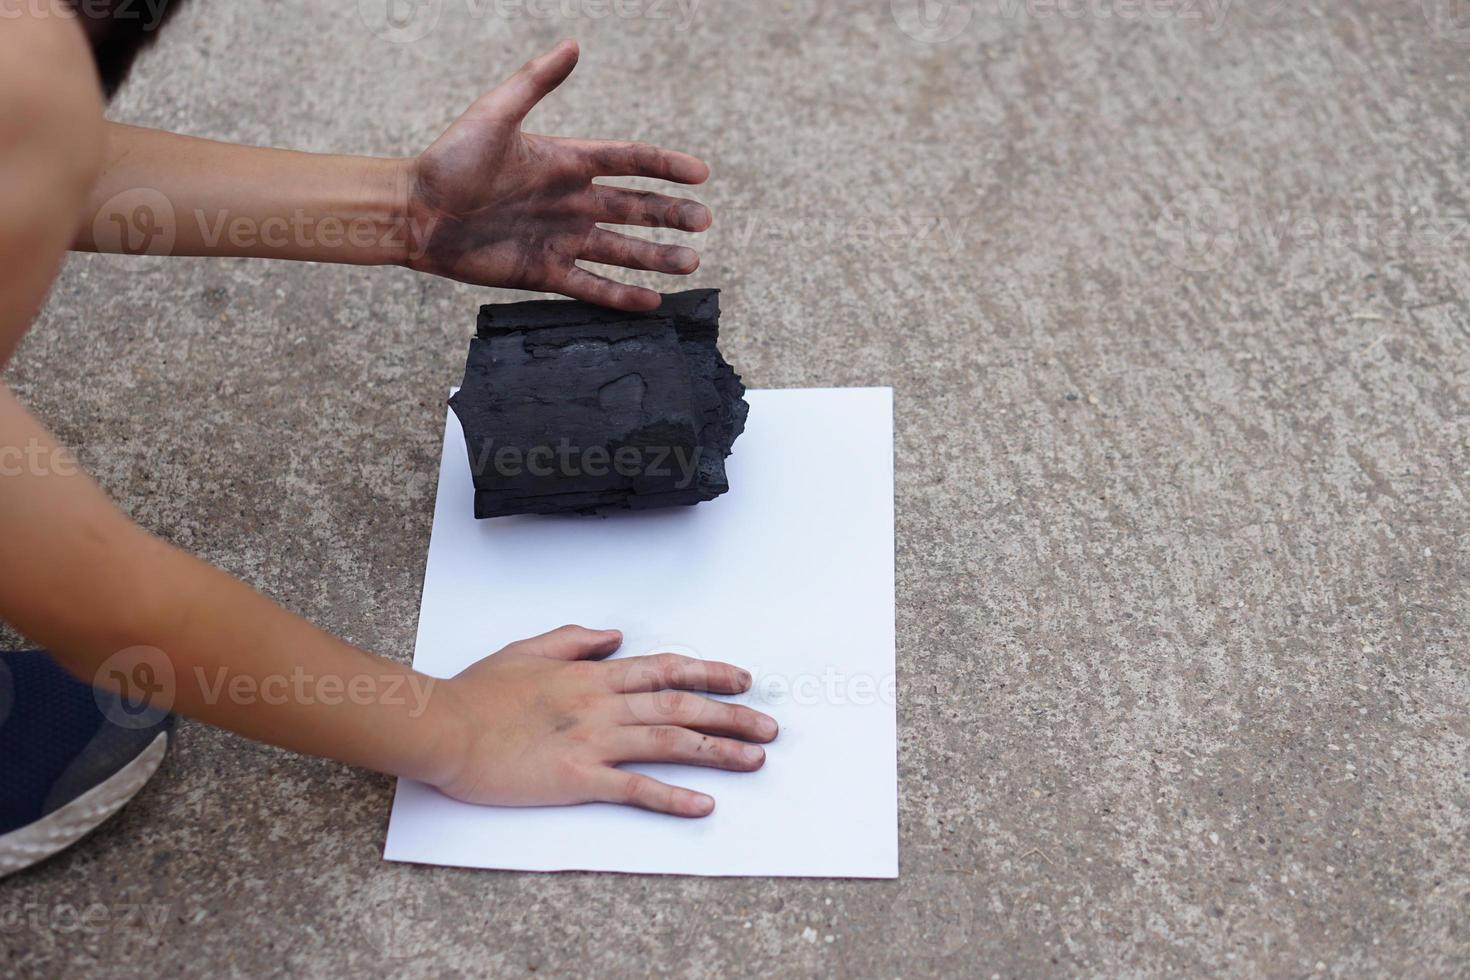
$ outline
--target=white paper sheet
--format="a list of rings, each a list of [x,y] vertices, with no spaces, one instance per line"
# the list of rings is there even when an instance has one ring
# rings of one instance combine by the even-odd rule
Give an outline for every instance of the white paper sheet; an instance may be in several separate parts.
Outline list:
[[[759,772],[742,774],[669,764],[630,767],[716,797],[712,816],[690,820],[606,804],[508,809],[463,804],[409,779],[398,783],[384,852],[388,860],[517,870],[583,870],[710,875],[893,877],[898,876],[895,675],[892,392],[889,388],[751,391],[749,423],[727,462],[731,492],[693,507],[595,517],[519,517],[474,521],[470,470],[458,420],[449,413],[415,652],[415,668],[443,678],[510,642],[569,622],[624,630],[622,657],[668,650],[730,662],[752,670],[754,690],[735,698],[777,717],[782,729]]]

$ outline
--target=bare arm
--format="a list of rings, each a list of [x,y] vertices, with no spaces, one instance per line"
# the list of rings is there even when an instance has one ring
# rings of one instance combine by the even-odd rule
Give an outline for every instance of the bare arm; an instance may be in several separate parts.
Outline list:
[[[341,642],[277,606],[242,583],[144,532],[118,511],[50,435],[4,387],[0,389],[0,615],[50,650],[73,674],[262,741],[438,784],[453,776],[451,762],[468,737],[452,711],[443,711],[429,678]],[[350,684],[356,684],[361,697],[346,696]]]
[[[90,250],[163,254],[267,257],[361,264],[396,264],[470,283],[549,291],[624,309],[651,309],[660,302],[657,292],[609,280],[578,265],[583,261],[685,276],[698,268],[699,255],[689,246],[658,244],[600,226],[627,225],[703,232],[713,220],[707,207],[691,200],[593,182],[600,177],[640,176],[687,184],[703,183],[710,168],[691,155],[639,143],[547,137],[524,132],[521,123],[534,106],[566,79],[577,63],[578,48],[568,40],[528,64],[474,103],[425,151],[407,160],[324,155],[234,145],[116,124],[108,126],[107,160],[102,177],[80,211],[74,247]]]
[[[691,817],[711,812],[713,800],[616,767],[624,761],[674,761],[736,769],[757,769],[765,758],[757,745],[776,735],[775,721],[751,710],[668,688],[733,693],[747,689],[750,677],[732,666],[667,655],[597,663],[622,642],[618,632],[567,627],[507,646],[450,679],[435,680],[333,638],[233,579],[145,532],[114,506],[36,418],[0,382],[0,616],[46,648],[79,678],[269,743],[431,783],[462,800],[506,804],[554,804],[607,799]],[[0,31],[0,366],[6,360],[40,304],[76,231],[75,216],[88,208],[104,141],[99,96],[85,47],[71,20],[50,9],[42,14],[24,13]],[[345,189],[340,166],[316,184],[304,175],[324,159],[205,145],[182,172],[195,173],[217,152],[249,158],[255,194],[289,171],[301,179],[301,195],[327,210],[361,203]],[[173,144],[143,135],[144,155]]]
[[[410,675],[412,671],[335,640],[223,574],[152,537],[126,518],[4,384],[0,382],[0,616],[49,649],[68,669],[86,681],[116,681],[98,670],[114,653],[136,647],[155,647],[166,660],[168,691],[163,692],[178,710],[244,734],[287,747],[433,781],[446,779],[455,741],[469,738],[452,712],[422,710],[413,718],[400,706],[384,704],[329,706],[299,703],[243,705],[216,687],[221,671],[259,681],[303,666],[319,675]],[[101,102],[85,45],[74,24],[55,9],[10,19],[0,37],[0,310],[0,366],[39,308],[66,252],[72,215],[82,208],[103,153]]]
[[[105,166],[80,214],[74,245],[79,250],[175,255],[257,257],[371,265],[404,263],[409,249],[406,213],[407,176],[406,161],[306,153],[231,144],[116,123],[107,123]]]
[[[437,680],[339,641],[221,572],[144,532],[122,515],[4,386],[0,389],[0,616],[46,647],[68,670],[84,680],[274,745],[429,783],[462,800],[513,805],[559,804],[606,800],[687,816],[705,816],[715,805],[708,797],[615,768],[622,761],[670,761],[749,771],[764,764],[758,745],[777,736],[775,721],[753,710],[670,689],[736,693],[749,688],[750,676],[732,666],[665,654],[597,664],[622,642],[617,631],[567,627],[509,646],[450,679]]]
[[[567,804],[605,799],[689,817],[711,813],[713,799],[616,768],[621,762],[666,761],[752,771],[765,762],[758,743],[776,738],[776,722],[761,713],[682,691],[740,692],[749,688],[750,676],[732,666],[665,654],[597,664],[622,642],[618,632],[569,626],[509,646],[448,679],[436,680],[335,639],[233,579],[139,529],[114,507],[4,385],[0,389],[0,616],[40,643],[78,678],[271,744],[427,782],[462,800],[511,805]]]

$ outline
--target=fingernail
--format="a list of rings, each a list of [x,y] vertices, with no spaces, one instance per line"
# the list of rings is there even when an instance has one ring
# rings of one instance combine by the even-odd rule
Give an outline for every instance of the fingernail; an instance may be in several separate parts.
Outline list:
[[[764,759],[765,753],[759,746],[749,745],[742,748],[741,753],[744,760],[752,764],[758,763]]]
[[[701,205],[689,205],[684,207],[682,214],[682,219],[685,224],[692,225],[696,225],[701,224],[708,220],[709,216],[708,209]]]
[[[752,683],[752,676],[748,671],[740,670],[738,677],[743,688],[748,689]]]
[[[774,738],[778,732],[778,726],[775,720],[769,717],[763,717],[757,724],[757,733],[761,736],[767,738]]]
[[[709,814],[714,809],[715,803],[714,799],[708,795],[700,794],[695,794],[693,802],[695,812],[701,815]]]

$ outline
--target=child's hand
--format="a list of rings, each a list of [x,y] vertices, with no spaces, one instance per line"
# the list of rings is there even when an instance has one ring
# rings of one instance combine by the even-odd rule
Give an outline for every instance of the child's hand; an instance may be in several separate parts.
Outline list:
[[[595,176],[642,176],[698,185],[708,177],[708,165],[689,155],[642,144],[547,137],[521,132],[523,116],[567,77],[578,61],[576,43],[566,40],[475,102],[446,132],[408,166],[409,267],[475,284],[557,292],[603,305],[631,310],[653,309],[661,301],[655,291],[617,283],[574,265],[581,260],[682,275],[696,270],[699,255],[688,247],[657,244],[597,227],[597,222],[702,231],[712,223],[709,209],[691,200],[591,183]]]
[[[609,801],[687,817],[706,816],[715,806],[711,797],[614,767],[623,762],[673,762],[744,771],[759,769],[765,752],[752,742],[770,742],[779,731],[775,720],[751,709],[685,692],[739,693],[750,688],[751,675],[730,665],[668,654],[597,662],[621,645],[619,632],[566,626],[510,645],[435,687],[436,710],[451,712],[450,729],[465,733],[446,769],[452,774],[437,785],[446,794],[468,802],[508,805],[538,805]]]

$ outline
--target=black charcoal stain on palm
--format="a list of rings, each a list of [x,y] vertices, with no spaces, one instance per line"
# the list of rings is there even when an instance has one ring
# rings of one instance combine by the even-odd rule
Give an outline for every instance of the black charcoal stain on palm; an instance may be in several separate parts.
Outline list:
[[[484,518],[515,514],[584,513],[695,504],[729,490],[724,463],[749,414],[742,382],[717,349],[719,312],[718,290],[704,289],[665,295],[656,311],[630,313],[573,301],[549,300],[482,306],[461,389],[449,400],[464,430],[475,491],[475,517]]]

